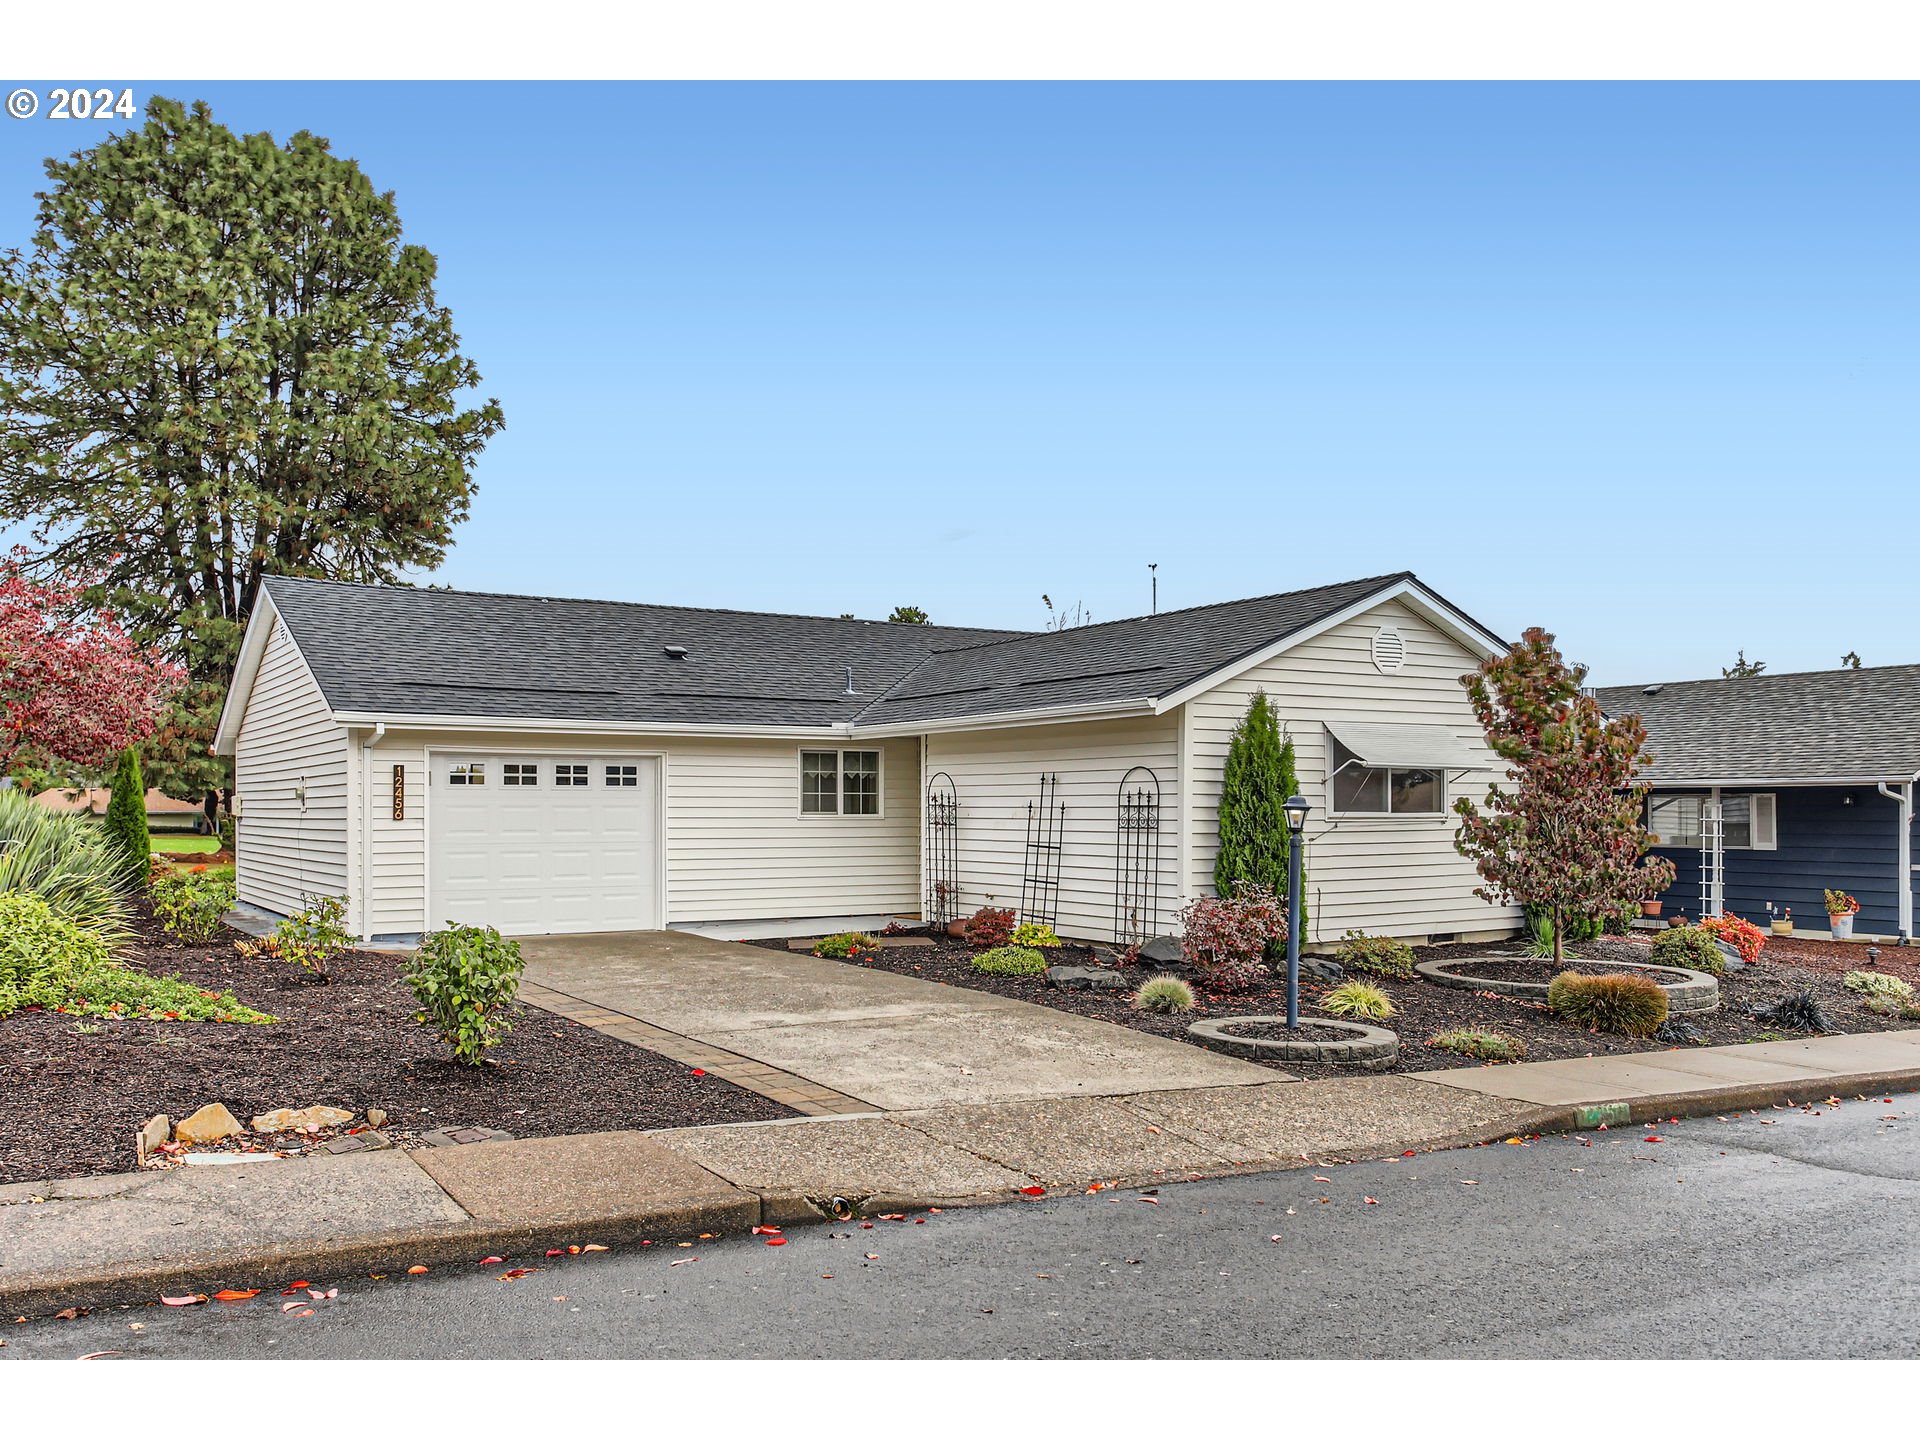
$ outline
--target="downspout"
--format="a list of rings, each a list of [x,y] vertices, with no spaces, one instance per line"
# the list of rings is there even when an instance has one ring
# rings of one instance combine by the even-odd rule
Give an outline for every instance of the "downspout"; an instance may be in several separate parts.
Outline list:
[[[1901,946],[1912,944],[1912,888],[1911,833],[1914,787],[1920,780],[1919,771],[1895,792],[1884,781],[1877,784],[1878,793],[1897,802],[1900,807],[1897,840],[1898,868],[1898,924]]]
[[[362,740],[363,770],[361,792],[362,847],[360,885],[360,926],[363,940],[371,942],[373,938],[372,918],[373,832],[373,770],[372,752],[386,735],[387,725],[379,721],[373,730]]]

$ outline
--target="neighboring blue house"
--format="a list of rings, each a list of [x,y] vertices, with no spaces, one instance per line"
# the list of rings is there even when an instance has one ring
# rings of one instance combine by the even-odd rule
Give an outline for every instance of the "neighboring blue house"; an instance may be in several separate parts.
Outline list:
[[[1796,934],[1812,938],[1829,933],[1823,890],[1846,890],[1860,901],[1854,937],[1911,942],[1914,910],[1911,836],[1915,782],[1920,781],[1920,664],[1605,688],[1595,691],[1606,714],[1639,713],[1648,730],[1648,826],[1679,874],[1664,898],[1667,912],[1696,916],[1729,911],[1763,926],[1790,908]]]

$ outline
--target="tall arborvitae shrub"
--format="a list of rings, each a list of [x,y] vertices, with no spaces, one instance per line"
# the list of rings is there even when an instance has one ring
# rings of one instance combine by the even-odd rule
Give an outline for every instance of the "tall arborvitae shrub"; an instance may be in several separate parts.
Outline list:
[[[104,829],[112,843],[126,855],[135,875],[144,876],[151,857],[151,844],[145,806],[145,788],[135,750],[130,747],[123,751],[112,783],[110,799],[104,819]]]
[[[1218,809],[1219,846],[1214,873],[1217,894],[1231,898],[1244,883],[1262,886],[1283,895],[1287,881],[1288,839],[1282,805],[1291,792],[1282,786],[1285,749],[1272,705],[1263,691],[1257,691],[1234,733],[1224,765],[1222,791]]]

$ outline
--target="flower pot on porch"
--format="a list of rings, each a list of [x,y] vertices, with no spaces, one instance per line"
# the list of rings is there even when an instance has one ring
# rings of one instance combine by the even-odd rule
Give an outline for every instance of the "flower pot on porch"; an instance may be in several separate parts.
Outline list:
[[[1770,924],[1771,934],[1778,936],[1791,936],[1794,927],[1792,920],[1781,920],[1775,919]]]
[[[945,929],[948,936],[956,938],[964,938],[967,921],[963,919],[955,919],[947,923]]]
[[[1830,915],[1831,936],[1835,940],[1846,940],[1852,938],[1854,915],[1850,913],[1841,915]]]
[[[1663,901],[1657,900],[1647,900],[1642,902],[1642,915],[1651,918],[1657,918],[1661,914]]]

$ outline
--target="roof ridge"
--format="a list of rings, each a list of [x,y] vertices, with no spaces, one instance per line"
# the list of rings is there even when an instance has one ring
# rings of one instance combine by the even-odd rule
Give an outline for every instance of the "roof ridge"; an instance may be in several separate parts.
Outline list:
[[[1668,688],[1676,686],[1712,685],[1783,679],[1862,675],[1895,671],[1920,671],[1920,662],[1902,662],[1886,665],[1851,667],[1846,666],[1821,669],[1764,673],[1756,676],[1711,676],[1680,680],[1653,681],[1596,686],[1597,690],[1644,690],[1650,687]]]
[[[1039,631],[1000,630],[994,627],[938,625],[928,622],[913,626],[890,621],[789,612],[758,611],[724,607],[678,605],[648,601],[569,596],[549,596],[518,592],[500,592],[427,585],[383,584],[339,580],[325,577],[273,575],[264,578],[269,585],[288,582],[360,590],[407,592],[424,595],[450,595],[474,598],[497,598],[574,605],[592,605],[772,619],[800,619],[861,626],[887,626],[903,630],[959,632],[997,637],[975,643],[988,644],[1049,632]]]
[[[1196,613],[1200,611],[1246,605],[1310,594],[1314,592],[1368,585],[1378,588],[1404,579],[1418,579],[1414,572],[1405,570],[1379,576],[1363,577],[1288,590],[1213,602],[1074,626],[1063,629],[1013,632],[999,638],[967,645],[943,647],[933,650],[931,654],[947,654],[1048,636],[1081,635],[1092,630]]]

